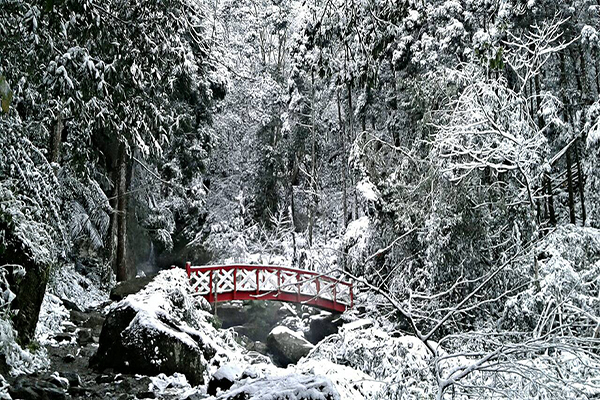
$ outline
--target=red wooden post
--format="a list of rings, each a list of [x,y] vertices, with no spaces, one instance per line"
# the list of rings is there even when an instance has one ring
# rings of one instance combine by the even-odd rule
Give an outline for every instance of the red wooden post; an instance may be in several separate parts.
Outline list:
[[[354,302],[353,293],[353,286],[354,285],[350,284],[350,308],[354,307],[353,306],[353,300]]]
[[[260,285],[259,269],[256,269],[256,294],[259,294],[260,289]]]
[[[211,270],[209,274],[209,302],[212,302],[213,300],[213,271]]]
[[[320,296],[320,277],[317,277],[316,280],[316,292],[317,292],[316,296],[317,300]]]
[[[196,275],[199,280],[199,272],[196,272]],[[195,291],[198,292],[198,286],[197,286]],[[190,273],[191,275],[191,272]]]
[[[189,279],[190,277],[191,279],[191,262],[186,262],[185,267],[186,265],[186,271]]]
[[[281,273],[280,275],[281,270],[279,269],[277,269],[277,289],[278,295],[281,291]]]
[[[333,300],[334,304],[337,303],[337,285],[338,281],[334,281],[333,288]]]
[[[237,267],[234,267],[233,274],[233,285],[234,299],[235,299],[237,291]]]
[[[297,284],[298,288],[297,293],[297,301],[300,302],[301,286],[301,274],[299,273],[297,273]]]

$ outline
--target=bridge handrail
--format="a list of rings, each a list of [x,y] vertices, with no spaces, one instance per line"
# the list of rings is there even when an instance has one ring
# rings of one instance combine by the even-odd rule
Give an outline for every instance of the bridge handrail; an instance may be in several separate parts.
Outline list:
[[[220,293],[227,293],[228,288],[221,292],[220,284],[213,289],[213,273],[226,273],[230,274],[228,279],[234,282],[225,285],[231,289],[232,299],[249,299],[244,293],[276,293],[268,299],[274,300],[283,299],[282,301],[299,301],[303,295],[305,300],[312,305],[330,307],[338,311],[343,310],[347,307],[353,307],[354,302],[353,283],[332,277],[323,273],[295,268],[273,265],[233,264],[192,266],[190,261],[185,264],[188,279],[198,293],[200,284],[203,289],[199,291],[209,302],[216,301],[216,296]],[[259,277],[260,270],[267,274],[277,274],[277,287],[261,288]],[[255,285],[250,281],[251,288],[244,287],[248,281],[243,277],[241,289],[238,285],[239,271],[247,271],[244,273],[256,273]],[[314,296],[305,292],[305,283],[314,281],[315,287],[311,290],[315,290]],[[283,273],[288,274],[295,277],[295,282],[283,283]],[[291,291],[287,290],[287,294],[281,291],[288,287],[297,287],[295,300]],[[323,297],[321,290],[323,290],[327,297]],[[308,295],[314,297],[306,299]]]
[[[201,271],[220,270],[245,269],[250,270],[279,270],[289,272],[300,273],[304,275],[310,275],[315,276],[321,279],[352,287],[352,283],[335,278],[329,276],[319,272],[294,268],[272,265],[263,265],[241,264],[208,265],[202,266],[192,266],[191,263],[186,263],[186,269],[189,278],[191,272]]]

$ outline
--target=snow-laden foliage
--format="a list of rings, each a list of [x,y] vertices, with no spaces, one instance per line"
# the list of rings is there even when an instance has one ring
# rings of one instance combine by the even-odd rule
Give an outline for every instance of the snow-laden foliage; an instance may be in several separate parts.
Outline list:
[[[368,255],[370,240],[373,234],[372,227],[372,223],[369,217],[365,216],[353,221],[349,224],[344,235],[344,246],[349,257],[349,264],[353,272],[360,271],[364,262]]]
[[[48,292],[62,299],[68,299],[84,309],[98,305],[108,300],[108,294],[107,285],[102,281],[100,276],[102,272],[97,270],[91,272],[86,275],[82,275],[73,264],[68,264],[53,271],[50,278]]]
[[[48,162],[42,150],[27,138],[37,133],[44,128],[34,123],[23,128],[18,118],[0,118],[0,131],[4,132],[0,139],[0,207],[0,223],[9,230],[0,236],[0,243],[10,239],[9,233],[15,236],[22,243],[24,251],[37,263],[48,266],[55,264],[59,256],[63,255],[68,245],[62,208],[61,187],[52,167]]]
[[[51,343],[55,344],[57,342],[52,340],[52,338],[55,334],[63,331],[65,327],[64,324],[69,321],[70,315],[60,298],[48,291],[45,295],[41,308],[35,335],[38,342],[44,345]]]
[[[101,281],[100,275],[103,271],[99,270],[93,271],[86,276],[77,271],[74,265],[69,264],[52,271],[47,290],[41,307],[39,319],[35,334],[37,341],[43,344],[53,344],[57,343],[52,339],[53,335],[63,331],[70,318],[69,312],[64,305],[62,299],[69,300],[84,310],[91,307],[97,306],[108,300],[108,291]]]
[[[365,374],[373,381],[383,382],[382,385],[375,385],[367,380],[361,384],[358,390],[364,396],[370,393],[378,386],[378,393],[374,398],[389,398],[405,399],[431,396],[435,389],[435,382],[429,368],[431,355],[425,345],[413,336],[403,335],[392,335],[378,327],[369,327],[372,323],[365,324],[360,320],[342,327],[338,334],[333,335],[323,341],[311,352],[307,358],[300,361],[298,368],[314,365],[319,360],[348,367]]]
[[[30,374],[39,371],[48,367],[49,363],[45,349],[40,347],[22,348],[17,342],[17,336],[15,331],[11,322],[11,317],[13,313],[10,309],[10,305],[15,297],[6,278],[7,270],[3,264],[0,268],[0,352],[3,355],[12,375]],[[4,387],[1,382],[4,378],[0,374],[0,395],[1,397]],[[20,273],[25,274],[24,269]]]
[[[25,349],[18,345],[16,341],[17,339],[16,334],[10,322],[4,319],[0,319],[0,352],[6,357],[6,361],[11,370],[11,375],[31,374],[46,369],[49,365],[49,361],[44,347]]]
[[[540,279],[540,291],[533,287],[511,298],[507,303],[502,323],[511,329],[532,331],[536,337],[541,337],[555,331],[558,325],[562,334],[593,338],[597,333],[597,323],[600,312],[600,301],[598,297],[598,280],[600,276],[600,231],[593,228],[578,228],[568,226],[559,228],[547,236],[539,247],[538,259]]]

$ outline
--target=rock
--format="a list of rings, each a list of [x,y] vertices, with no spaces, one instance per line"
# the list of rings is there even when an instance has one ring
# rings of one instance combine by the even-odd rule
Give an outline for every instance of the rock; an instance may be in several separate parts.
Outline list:
[[[65,307],[66,308],[71,311],[72,310],[81,312],[85,311],[75,303],[66,298],[62,298],[60,299]]]
[[[67,396],[66,391],[62,389],[53,382],[34,376],[20,375],[9,388],[9,393],[13,400],[21,399],[26,400],[66,400]],[[50,376],[46,378],[50,380],[57,377],[54,376]]]
[[[223,324],[222,328],[226,329],[232,327],[239,334],[247,337],[252,341],[258,341],[265,342],[270,331],[276,326],[280,324],[283,318],[295,316],[294,306],[277,302],[267,301],[251,301],[243,302],[219,303],[217,310],[218,315]]]
[[[66,363],[71,363],[76,360],[76,356],[72,354],[68,354],[63,357],[63,361]]]
[[[271,400],[285,400],[289,399],[302,400],[332,400],[341,398],[339,394],[329,379],[318,376],[309,376],[292,374],[280,377],[272,377],[246,381],[241,381],[237,383],[226,393],[219,397],[220,400],[234,400],[257,399],[267,398]]]
[[[110,375],[106,375],[102,374],[104,375],[98,375],[95,379],[96,383],[101,384],[106,383],[110,383],[114,381],[114,376]]]
[[[79,387],[71,387],[68,392],[73,396],[78,397],[85,397],[88,393],[92,392],[92,390],[87,388]]]
[[[258,341],[253,341],[255,342],[250,342],[245,345],[246,349],[250,351],[254,351],[263,354],[267,354],[267,347],[265,343]]]
[[[239,368],[233,365],[226,364],[219,368],[212,377],[208,384],[207,391],[208,395],[216,396],[219,389],[223,391],[227,391],[241,375],[243,371]]]
[[[305,335],[308,340],[313,344],[316,344],[326,337],[337,333],[340,327],[343,323],[343,321],[338,314],[332,314],[328,312],[324,312],[310,317],[310,326],[309,330]]]
[[[290,364],[295,364],[303,357],[307,355],[314,346],[309,342],[300,334],[292,331],[288,328],[279,326],[273,329],[270,333],[267,339],[267,349],[273,354],[275,363],[284,367]]]
[[[54,339],[58,342],[70,342],[73,337],[71,334],[65,333],[56,333],[58,334],[54,335]]]
[[[25,387],[15,388],[9,387],[8,391],[13,400],[17,400],[21,399],[26,400],[35,400],[42,399],[40,395],[30,387]]]
[[[207,336],[198,331],[200,320],[208,327],[214,330],[200,313],[202,307],[191,295],[191,291],[185,271],[175,270],[161,271],[159,278],[165,281],[154,281],[151,287],[135,295],[128,297],[112,307],[103,324],[97,352],[90,361],[90,365],[99,370],[110,368],[120,372],[155,376],[161,373],[171,375],[177,372],[184,374],[193,386],[204,383],[203,375],[209,361],[217,353],[211,342],[205,343]]]
[[[78,310],[70,310],[70,320],[77,326],[82,326],[89,318],[89,314],[86,313]]]
[[[68,322],[70,323],[66,323],[62,324],[63,328],[65,333],[75,333],[77,329],[77,327],[75,324]]]
[[[73,372],[65,372],[61,373],[62,377],[67,379],[71,388],[74,387],[80,387],[82,383],[80,377],[77,373]]]
[[[78,330],[77,335],[77,341],[80,345],[85,346],[85,345],[93,342],[93,338],[91,329],[87,328],[82,328]]]
[[[119,301],[125,298],[126,296],[140,292],[143,289],[153,280],[156,274],[143,277],[137,278],[122,282],[119,283],[111,290],[110,297],[111,300]]]
[[[67,390],[68,389],[70,385],[69,380],[64,377],[59,376],[57,372],[55,372],[47,381],[55,385],[60,388]]]
[[[154,392],[148,391],[142,391],[144,392],[139,392],[136,394],[136,398],[141,399],[154,399],[156,398],[156,394]]]
[[[99,336],[103,324],[105,319],[103,315],[98,312],[93,311],[88,313],[88,319],[83,325],[83,327],[92,329],[93,333]]]

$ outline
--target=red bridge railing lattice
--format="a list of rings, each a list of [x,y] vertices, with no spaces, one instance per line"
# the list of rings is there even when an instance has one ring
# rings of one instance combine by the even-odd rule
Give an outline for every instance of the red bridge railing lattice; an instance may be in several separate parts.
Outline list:
[[[235,300],[270,300],[301,303],[332,311],[342,312],[354,305],[353,284],[316,272],[277,266],[237,265],[193,266],[188,262],[186,268],[190,283],[198,295],[202,296],[211,303]]]

